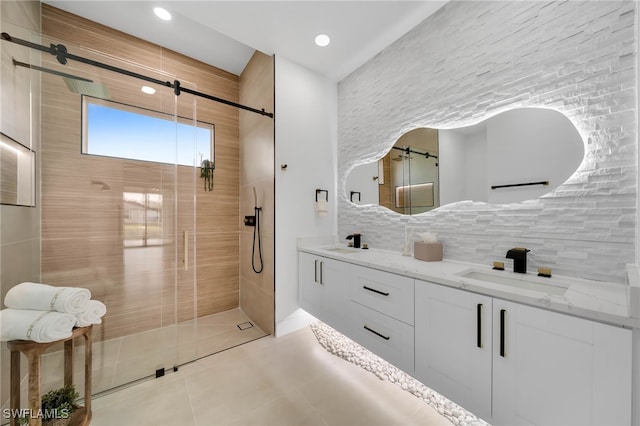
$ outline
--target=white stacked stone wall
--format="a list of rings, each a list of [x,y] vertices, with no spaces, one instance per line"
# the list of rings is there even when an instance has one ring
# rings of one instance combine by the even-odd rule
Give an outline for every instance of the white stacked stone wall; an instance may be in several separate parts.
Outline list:
[[[551,267],[556,274],[621,283],[625,281],[625,264],[635,262],[637,175],[637,130],[636,78],[637,54],[636,1],[588,1],[496,1],[452,1],[338,84],[338,232],[342,236],[359,231],[370,246],[400,252],[404,246],[406,225],[420,227],[436,233],[444,245],[444,258],[489,264],[504,259],[507,249],[519,246],[531,249],[529,259],[530,271],[539,266]],[[357,206],[349,203],[345,188],[346,176],[355,165],[381,158],[402,134],[416,127],[453,128],[474,124],[507,109],[526,106],[544,106],[563,112],[575,125],[585,141],[585,159],[572,177],[554,191],[538,199],[516,204],[492,205],[467,201],[448,205],[431,212],[413,216],[403,216],[379,206]]]

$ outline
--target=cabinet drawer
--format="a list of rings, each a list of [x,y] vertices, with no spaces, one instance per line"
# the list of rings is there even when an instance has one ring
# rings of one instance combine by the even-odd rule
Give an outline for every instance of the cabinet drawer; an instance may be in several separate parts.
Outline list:
[[[414,368],[414,327],[389,317],[352,301],[351,306],[351,316],[352,316],[350,337],[354,340],[382,358],[408,373],[412,373]]]
[[[359,303],[411,325],[414,325],[414,279],[359,266],[352,266],[350,281],[350,298]]]

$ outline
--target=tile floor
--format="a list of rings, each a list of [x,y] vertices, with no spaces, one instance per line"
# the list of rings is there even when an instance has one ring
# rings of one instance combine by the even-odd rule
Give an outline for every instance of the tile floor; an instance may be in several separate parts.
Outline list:
[[[173,426],[252,425],[452,425],[424,402],[393,384],[379,379],[361,368],[330,354],[320,346],[309,327],[279,338],[269,336],[199,360],[161,378],[144,382],[94,399],[92,426],[161,425]]]
[[[170,369],[174,366],[260,338],[268,334],[256,326],[240,330],[236,325],[249,323],[249,317],[238,308],[199,318],[195,321],[186,321],[174,326],[159,328],[123,337],[101,342],[99,334],[94,329],[92,352],[93,356],[92,393],[96,394],[140,379],[146,376],[152,376],[158,368]],[[43,354],[41,368],[41,392],[43,393],[61,386],[61,373],[63,369],[63,353],[61,344],[55,347],[55,352]],[[84,345],[76,345],[74,352],[74,383],[80,395],[84,395]],[[22,356],[21,401],[28,401],[28,386],[26,357]],[[9,407],[8,389],[0,408],[5,409]],[[2,356],[8,364],[8,353],[4,344]],[[4,418],[0,417],[0,424],[4,423]]]

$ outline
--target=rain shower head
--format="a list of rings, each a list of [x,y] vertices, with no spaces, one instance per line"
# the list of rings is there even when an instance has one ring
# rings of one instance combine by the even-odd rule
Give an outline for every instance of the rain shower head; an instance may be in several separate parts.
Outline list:
[[[102,84],[93,82],[92,80],[66,73],[26,63],[12,59],[14,66],[19,66],[47,73],[62,77],[69,90],[75,93],[88,95],[94,97],[105,99],[110,99],[110,95],[107,87]]]
[[[67,77],[62,77],[69,90],[75,93],[86,95],[97,98],[106,99],[110,99],[110,94],[108,89],[105,85],[91,81],[87,81],[79,79]]]

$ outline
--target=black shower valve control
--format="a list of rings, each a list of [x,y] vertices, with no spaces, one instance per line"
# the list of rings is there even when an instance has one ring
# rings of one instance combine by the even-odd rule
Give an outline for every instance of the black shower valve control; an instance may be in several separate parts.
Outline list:
[[[256,216],[252,215],[253,216],[245,216],[244,219],[244,225],[253,227],[256,226]]]

